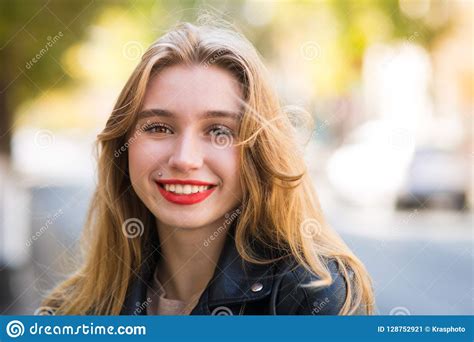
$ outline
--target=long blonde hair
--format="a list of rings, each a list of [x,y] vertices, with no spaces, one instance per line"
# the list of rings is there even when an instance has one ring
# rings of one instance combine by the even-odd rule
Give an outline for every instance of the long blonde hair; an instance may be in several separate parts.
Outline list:
[[[235,236],[236,246],[243,259],[257,263],[273,262],[262,258],[249,247],[256,240],[294,258],[321,279],[309,286],[326,286],[332,283],[326,260],[335,259],[347,282],[347,295],[340,314],[350,314],[362,306],[369,315],[373,310],[373,293],[370,279],[364,266],[337,234],[324,220],[318,200],[295,137],[291,121],[280,105],[270,86],[265,68],[252,44],[234,29],[203,24],[199,26],[185,23],[171,30],[150,46],[125,85],[103,131],[98,137],[98,185],[94,194],[83,235],[84,259],[81,267],[52,291],[41,304],[61,314],[119,314],[125,299],[128,287],[144,261],[148,244],[156,238],[154,217],[134,192],[127,174],[128,164],[128,153],[118,153],[125,146],[136,121],[136,115],[141,108],[148,82],[157,72],[171,65],[182,64],[199,64],[205,67],[213,65],[229,70],[244,89],[244,109],[239,134],[241,181],[243,188],[242,211],[236,225]],[[145,228],[144,234],[131,240],[121,232],[123,223],[130,218],[139,218]]]

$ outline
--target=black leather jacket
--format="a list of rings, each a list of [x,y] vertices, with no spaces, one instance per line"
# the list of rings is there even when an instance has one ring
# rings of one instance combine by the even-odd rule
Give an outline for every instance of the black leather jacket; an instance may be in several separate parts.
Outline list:
[[[232,234],[229,233],[213,277],[199,299],[198,303],[192,311],[190,315],[337,315],[344,302],[346,294],[346,283],[335,261],[330,261],[328,265],[333,277],[333,283],[325,288],[316,289],[302,286],[318,278],[301,266],[288,259],[271,264],[261,265],[244,262],[237,251]],[[140,275],[129,286],[126,299],[121,312],[122,315],[147,315],[143,304],[147,302],[147,287],[151,282],[155,265],[154,262],[148,262],[142,269]]]

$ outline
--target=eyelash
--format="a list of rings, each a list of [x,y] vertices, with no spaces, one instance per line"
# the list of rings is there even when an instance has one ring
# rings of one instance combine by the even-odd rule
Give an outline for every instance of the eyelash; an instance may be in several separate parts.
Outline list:
[[[232,136],[234,135],[232,130],[229,128],[223,125],[212,125],[210,129],[211,130],[217,129],[218,130],[225,133],[226,134]]]
[[[170,127],[168,125],[160,123],[154,123],[143,126],[143,130],[146,132],[153,133],[164,133],[162,132],[155,132],[152,130],[162,128],[167,129],[171,131],[172,131]]]
[[[153,130],[158,129],[162,129],[160,128],[166,129],[172,132],[172,131],[171,127],[165,124],[161,123],[154,123],[143,126],[143,130],[146,132],[153,133],[165,133],[163,132],[156,132]],[[234,135],[233,131],[229,128],[223,125],[213,124],[215,125],[211,125],[209,131],[216,130],[232,136]]]

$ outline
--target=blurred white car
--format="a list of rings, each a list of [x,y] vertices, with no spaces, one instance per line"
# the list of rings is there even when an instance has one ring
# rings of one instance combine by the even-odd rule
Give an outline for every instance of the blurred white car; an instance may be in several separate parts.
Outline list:
[[[378,206],[393,207],[399,190],[403,183],[407,169],[413,155],[414,147],[413,135],[409,130],[397,127],[393,127],[390,123],[383,120],[367,122],[355,130],[343,146],[336,150],[329,159],[327,167],[328,178],[332,186],[341,198],[354,204],[362,206]]]
[[[416,152],[413,160],[408,171],[408,176],[397,198],[397,208],[403,209],[412,208],[426,208],[430,207],[443,208],[450,208],[460,210],[466,209],[467,201],[467,192],[470,174],[470,166],[468,160],[461,155],[448,151],[432,148],[425,148]]]

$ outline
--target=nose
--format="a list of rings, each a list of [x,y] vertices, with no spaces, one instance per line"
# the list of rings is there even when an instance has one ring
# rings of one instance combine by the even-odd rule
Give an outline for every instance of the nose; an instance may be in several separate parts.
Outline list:
[[[186,173],[193,169],[197,169],[201,167],[203,162],[202,154],[200,144],[197,138],[193,137],[192,131],[187,133],[184,133],[177,139],[175,144],[171,155],[169,161],[169,166],[181,172]]]

